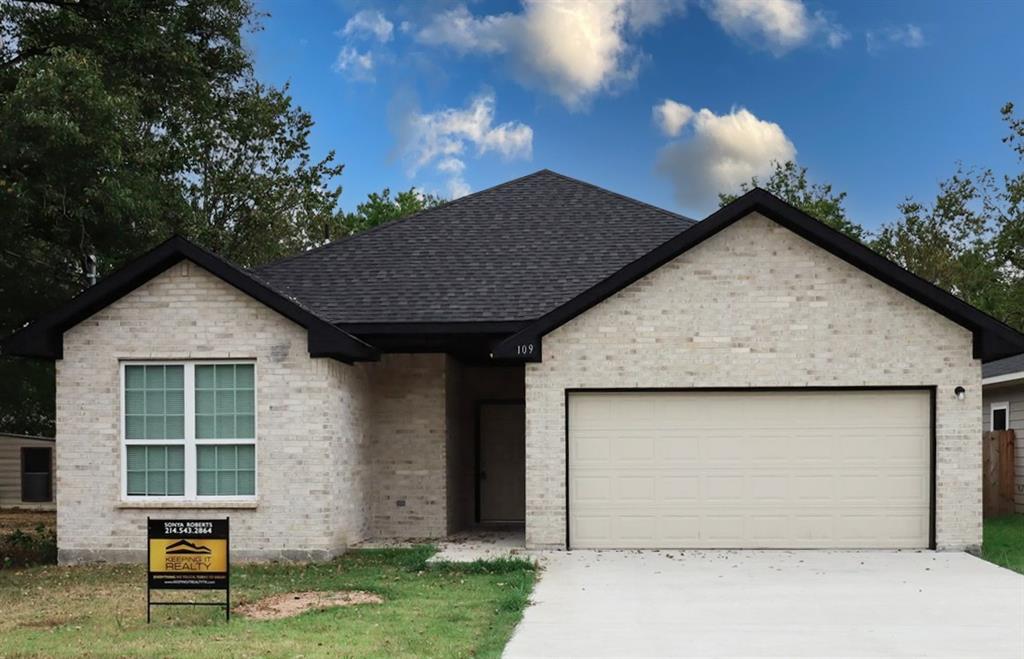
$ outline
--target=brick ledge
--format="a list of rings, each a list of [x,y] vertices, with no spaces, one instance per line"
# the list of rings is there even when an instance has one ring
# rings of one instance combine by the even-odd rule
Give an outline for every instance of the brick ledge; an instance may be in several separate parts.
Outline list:
[[[256,509],[259,505],[258,501],[119,501],[115,507],[119,509],[205,509],[209,510],[218,509]]]

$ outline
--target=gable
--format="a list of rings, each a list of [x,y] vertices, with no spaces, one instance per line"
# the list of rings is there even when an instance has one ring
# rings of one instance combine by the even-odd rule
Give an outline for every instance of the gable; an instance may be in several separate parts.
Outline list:
[[[182,261],[189,261],[223,282],[306,329],[309,355],[316,357],[331,357],[347,362],[378,359],[379,354],[374,348],[329,323],[307,309],[295,300],[278,292],[263,282],[230,263],[180,237],[175,236],[84,291],[66,304],[34,321],[0,342],[4,354],[51,359],[62,359],[64,334],[73,327]]]
[[[206,353],[255,354],[254,346],[272,346],[282,354],[300,354],[306,350],[306,329],[190,261],[183,259],[64,332],[64,352],[72,359],[79,360],[83,351],[95,351],[106,345],[115,354],[151,354],[162,358],[193,356]]]
[[[875,368],[898,378],[905,374],[938,373],[945,369],[978,369],[971,355],[972,336],[969,331],[873,277],[757,213],[752,213],[699,245],[664,264],[549,333],[544,339],[546,356],[556,358],[551,367],[562,361],[592,363],[597,369],[624,368],[640,380],[655,374],[677,384],[693,372],[717,382],[772,382],[783,374],[803,373],[807,379],[845,378]],[[703,384],[697,377],[692,386]]]
[[[542,340],[545,335],[680,255],[696,247],[752,213],[756,213],[838,258],[971,332],[974,358],[990,360],[1024,352],[1024,335],[939,288],[896,265],[855,241],[762,190],[755,189],[620,270],[569,302],[552,311],[507,339],[496,344],[492,351],[492,358],[537,362],[542,360]]]

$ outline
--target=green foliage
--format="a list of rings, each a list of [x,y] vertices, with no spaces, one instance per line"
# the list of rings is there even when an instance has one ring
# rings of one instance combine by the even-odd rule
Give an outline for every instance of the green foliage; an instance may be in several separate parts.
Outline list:
[[[357,205],[356,210],[344,216],[344,232],[350,235],[355,234],[400,218],[406,217],[443,204],[446,200],[431,194],[422,192],[414,188],[399,193],[392,199],[390,188],[385,188],[379,193],[369,193],[367,200]]]
[[[33,530],[26,531],[21,529],[15,529],[9,532],[0,534],[0,569],[38,565],[55,564],[57,560],[57,548],[56,535],[53,528],[40,524]]]
[[[1016,118],[1013,105],[1008,103],[1000,111],[1010,131],[1004,141],[1016,152],[1021,169],[1019,173],[998,178],[989,169],[973,170],[962,167],[949,179],[943,182],[933,203],[927,206],[909,198],[899,206],[902,217],[882,228],[872,245],[877,251],[922,277],[948,290],[993,316],[1018,329],[1024,330],[1024,119]]]
[[[808,182],[807,168],[797,166],[792,160],[784,163],[775,162],[773,171],[765,181],[761,182],[757,177],[753,177],[750,182],[741,184],[740,195],[759,186],[819,220],[857,240],[863,240],[865,232],[861,226],[848,219],[843,203],[847,195],[847,192],[834,192],[830,184]],[[719,193],[720,206],[724,206],[739,197],[735,194]]]
[[[997,316],[1004,315],[1000,300],[1006,284],[994,254],[993,241],[998,232],[992,218],[999,193],[990,172],[972,172],[961,167],[953,177],[941,183],[939,192],[931,206],[908,198],[898,206],[902,218],[882,226],[871,246],[881,254],[921,277],[957,295],[966,301]]]
[[[77,294],[86,285],[87,259],[95,253],[101,277],[174,233],[182,234],[247,267],[345,235],[337,204],[341,191],[335,180],[343,170],[331,153],[316,161],[308,151],[312,117],[292,103],[286,89],[275,89],[255,81],[250,56],[243,47],[242,32],[258,28],[251,0],[76,0],[12,0],[0,3],[0,223],[0,336]],[[52,366],[0,357],[0,427],[11,431],[42,434],[53,433]]]

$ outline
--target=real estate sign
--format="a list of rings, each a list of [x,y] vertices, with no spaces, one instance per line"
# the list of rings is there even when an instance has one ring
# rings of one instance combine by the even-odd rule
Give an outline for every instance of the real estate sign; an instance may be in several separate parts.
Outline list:
[[[147,606],[166,604],[152,601],[149,590],[225,590],[225,602],[194,602],[189,604],[224,606],[228,611],[230,606],[229,585],[229,519],[199,520],[148,519],[148,573]]]

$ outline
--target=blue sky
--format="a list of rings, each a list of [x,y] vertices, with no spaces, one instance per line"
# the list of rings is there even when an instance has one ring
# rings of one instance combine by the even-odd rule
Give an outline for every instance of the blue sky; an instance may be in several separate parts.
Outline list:
[[[448,196],[474,191],[546,167],[700,219],[713,209],[715,193],[768,168],[772,159],[795,158],[813,177],[848,192],[847,208],[853,218],[871,229],[895,217],[897,203],[908,195],[928,200],[959,162],[1010,172],[1017,164],[1001,139],[1006,132],[998,111],[1005,101],[1024,102],[1024,61],[1018,26],[1024,24],[1024,2],[813,2],[809,0],[623,0],[559,6],[516,2],[330,2],[326,0],[263,0],[263,30],[248,38],[260,79],[277,84],[290,83],[294,98],[317,121],[311,139],[316,155],[334,148],[344,165],[342,206],[349,210],[372,190],[416,187]]]

